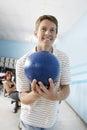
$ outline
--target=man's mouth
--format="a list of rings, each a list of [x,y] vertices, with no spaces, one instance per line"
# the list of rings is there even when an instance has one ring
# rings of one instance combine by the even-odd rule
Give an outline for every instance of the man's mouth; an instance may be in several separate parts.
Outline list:
[[[53,39],[51,38],[43,38],[43,40],[47,41],[51,41]]]

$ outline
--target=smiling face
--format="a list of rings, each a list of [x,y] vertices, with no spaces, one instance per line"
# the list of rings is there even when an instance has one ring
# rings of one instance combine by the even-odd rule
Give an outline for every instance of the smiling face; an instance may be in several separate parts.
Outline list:
[[[43,49],[47,50],[51,48],[54,42],[57,35],[56,28],[56,24],[51,21],[47,19],[46,19],[42,21],[41,22],[38,28],[35,32],[35,36],[37,37],[38,43],[37,47],[38,47],[43,50]]]

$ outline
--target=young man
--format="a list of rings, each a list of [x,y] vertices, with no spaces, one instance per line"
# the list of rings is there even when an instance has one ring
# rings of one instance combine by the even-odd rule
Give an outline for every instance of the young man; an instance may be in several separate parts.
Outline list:
[[[20,95],[20,99],[22,104],[21,109],[21,114],[20,118],[21,120],[22,130],[55,130],[55,124],[57,120],[58,114],[58,107],[59,101],[64,100],[68,97],[70,90],[69,86],[70,82],[69,64],[69,60],[66,54],[60,51],[53,48],[53,44],[57,36],[58,28],[58,23],[57,19],[53,16],[49,15],[43,15],[38,18],[35,24],[35,31],[34,33],[38,41],[38,42],[34,50],[30,51],[17,61],[16,70],[16,74],[17,90],[19,91]],[[40,80],[38,83],[38,85],[36,79],[33,80],[30,84],[24,73],[24,66],[26,59],[28,56],[37,51],[41,51],[44,50],[49,51],[49,52],[54,54],[58,59],[60,63],[60,76],[57,83],[55,85],[52,80],[50,76],[49,80],[48,78],[50,86],[48,90]]]

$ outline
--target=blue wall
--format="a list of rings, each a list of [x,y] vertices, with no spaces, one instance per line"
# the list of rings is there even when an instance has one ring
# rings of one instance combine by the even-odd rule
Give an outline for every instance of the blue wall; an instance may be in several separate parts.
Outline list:
[[[69,98],[68,97],[67,101],[71,106],[78,114],[84,121],[86,124],[87,122],[87,91],[87,13],[81,17],[81,18],[72,28],[69,32],[65,34],[63,38],[58,41],[60,42],[56,44],[56,47],[64,51],[68,54],[70,58],[71,70],[71,76],[72,80],[71,85],[71,92]]]
[[[9,57],[15,58],[19,58],[25,54],[25,53],[33,48],[34,44],[32,41],[32,43],[26,42],[13,41],[5,40],[0,40],[0,56]]]

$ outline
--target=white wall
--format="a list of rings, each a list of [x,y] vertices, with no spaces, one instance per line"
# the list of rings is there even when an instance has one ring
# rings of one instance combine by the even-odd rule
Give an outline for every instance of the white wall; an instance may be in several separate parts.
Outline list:
[[[78,114],[83,120],[87,123],[87,92],[87,13],[83,15],[79,21],[79,22],[74,25],[73,26],[71,30],[66,34],[65,35],[65,36],[60,39],[58,43],[57,42],[55,47],[56,47],[64,51],[68,54],[70,58],[71,70],[71,80],[72,78],[71,87],[71,92],[69,98],[67,100],[68,102]]]

